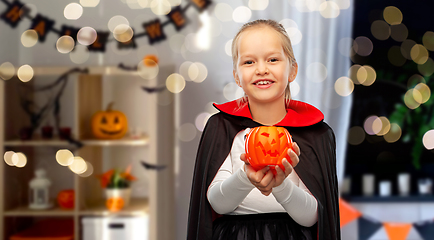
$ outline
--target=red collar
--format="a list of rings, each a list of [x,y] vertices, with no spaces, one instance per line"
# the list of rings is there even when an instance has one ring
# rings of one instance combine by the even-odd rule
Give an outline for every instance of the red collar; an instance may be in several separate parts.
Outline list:
[[[323,120],[324,116],[322,112],[313,106],[303,102],[294,100],[291,100],[287,109],[287,113],[285,117],[280,122],[276,124],[276,126],[299,127],[303,127],[313,125]],[[236,100],[221,104],[213,104],[217,109],[221,111],[231,115],[249,118],[253,120],[247,103],[240,107],[238,107],[237,99]]]

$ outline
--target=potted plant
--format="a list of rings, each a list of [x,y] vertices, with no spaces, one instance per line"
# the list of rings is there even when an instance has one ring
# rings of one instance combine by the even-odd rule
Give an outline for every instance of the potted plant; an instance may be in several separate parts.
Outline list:
[[[107,208],[111,211],[116,211],[120,210],[124,207],[128,206],[131,194],[131,182],[137,179],[131,174],[131,164],[123,171],[116,169],[111,169],[99,176],[101,187],[105,190],[106,200],[106,204]]]

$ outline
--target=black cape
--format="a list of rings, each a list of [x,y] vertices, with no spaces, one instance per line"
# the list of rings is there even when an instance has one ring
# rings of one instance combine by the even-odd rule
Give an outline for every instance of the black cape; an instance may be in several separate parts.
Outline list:
[[[300,162],[294,169],[318,202],[318,222],[310,228],[313,236],[317,235],[319,240],[331,240],[340,239],[340,228],[338,194],[338,185],[336,173],[336,146],[334,133],[330,127],[322,121],[309,126],[299,127],[292,127],[284,126],[290,133],[293,139],[299,146],[301,150]],[[206,195],[208,187],[222,164],[230,152],[234,138],[243,129],[256,127],[262,125],[249,118],[231,115],[221,112],[212,116],[208,121],[202,135],[198,149],[193,178],[191,193],[187,236],[187,240],[207,240],[212,238],[212,222],[218,215],[214,212],[207,199]]]

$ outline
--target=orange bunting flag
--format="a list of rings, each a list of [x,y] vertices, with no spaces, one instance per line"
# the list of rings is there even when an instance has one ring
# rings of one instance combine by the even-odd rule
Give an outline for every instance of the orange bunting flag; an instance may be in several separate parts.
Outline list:
[[[403,240],[407,239],[407,237],[411,229],[412,225],[411,223],[383,223],[384,227],[390,240]]]
[[[358,210],[353,207],[348,203],[340,198],[339,197],[339,201],[340,221],[340,226],[341,228],[350,222],[358,218],[362,215]]]

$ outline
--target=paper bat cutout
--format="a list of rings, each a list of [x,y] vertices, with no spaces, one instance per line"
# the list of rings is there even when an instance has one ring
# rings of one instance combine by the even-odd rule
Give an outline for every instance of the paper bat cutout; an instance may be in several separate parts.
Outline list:
[[[159,87],[146,87],[142,86],[142,89],[149,93],[159,92],[164,90],[165,89],[167,88],[165,86]]]
[[[145,169],[150,170],[154,170],[159,171],[164,169],[167,167],[164,165],[157,165],[146,163],[148,162],[141,161],[143,167],[145,167]]]
[[[132,67],[126,66],[122,63],[121,63],[117,66],[120,68],[124,70],[131,71],[137,71],[138,67],[136,66]]]

